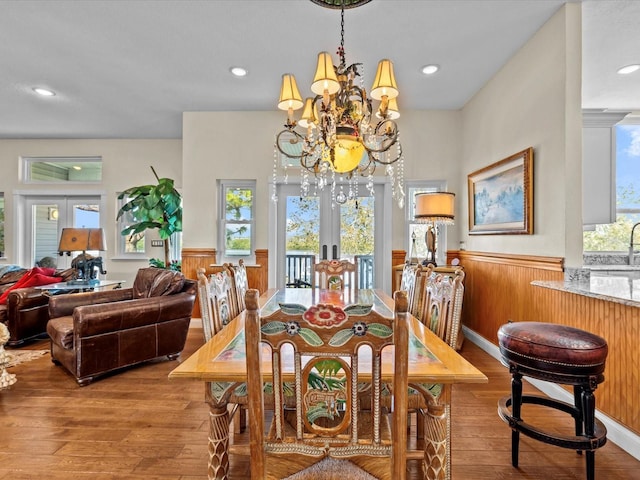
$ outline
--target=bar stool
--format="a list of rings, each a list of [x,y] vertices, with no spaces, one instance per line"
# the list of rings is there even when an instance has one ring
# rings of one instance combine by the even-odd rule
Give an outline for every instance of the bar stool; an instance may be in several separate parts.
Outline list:
[[[512,428],[512,466],[518,467],[519,434],[522,433],[536,440],[562,447],[586,452],[587,480],[595,480],[595,451],[606,443],[606,428],[595,416],[595,397],[593,392],[604,379],[605,362],[608,352],[607,342],[603,338],[585,331],[567,326],[540,322],[513,322],[501,326],[498,331],[498,337],[502,363],[509,367],[512,376],[511,395],[503,397],[498,403],[498,415]],[[525,422],[521,417],[522,404],[534,404],[559,410],[571,415],[575,422],[575,437],[548,432]],[[573,386],[574,405],[543,396],[522,394],[522,375],[554,383]]]

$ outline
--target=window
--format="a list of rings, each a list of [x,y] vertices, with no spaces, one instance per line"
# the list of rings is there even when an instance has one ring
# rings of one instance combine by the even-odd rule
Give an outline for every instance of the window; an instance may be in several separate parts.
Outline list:
[[[5,212],[4,193],[0,192],[0,258],[5,257],[5,233],[4,226]]]
[[[619,124],[615,127],[616,144],[616,223],[597,225],[593,231],[585,231],[583,235],[583,251],[609,251],[614,252],[619,251],[628,252],[632,226],[640,220],[640,124]]]
[[[23,157],[23,173],[22,177],[25,183],[92,183],[101,182],[102,178],[102,157]]]
[[[414,261],[423,261],[427,256],[427,248],[425,238],[427,228],[427,224],[415,222],[415,195],[419,193],[441,191],[446,191],[446,183],[443,181],[406,181],[407,194],[406,210],[408,230],[407,231],[407,246],[408,258]],[[436,252],[436,260],[439,265],[446,264],[446,226],[437,225]]]
[[[134,222],[131,212],[126,212],[123,216],[119,218],[117,222],[118,248],[118,255],[125,257],[137,257],[145,255],[145,232],[143,232],[131,235],[121,235],[122,230],[132,223]],[[122,206],[126,204],[131,199],[125,196],[125,198],[117,200],[117,212],[119,212]]]
[[[219,201],[220,209],[219,220],[220,218],[219,238],[218,245],[222,246],[222,257],[243,257],[251,256],[254,249],[255,236],[254,222],[255,181],[227,180],[219,180],[218,184],[221,197]]]

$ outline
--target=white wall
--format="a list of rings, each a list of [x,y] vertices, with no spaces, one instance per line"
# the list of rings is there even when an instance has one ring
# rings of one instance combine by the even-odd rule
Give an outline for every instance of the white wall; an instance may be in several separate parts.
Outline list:
[[[0,140],[0,163],[3,172],[0,178],[0,190],[5,194],[5,237],[7,263],[15,263],[15,249],[12,232],[16,223],[14,216],[14,193],[19,192],[43,192],[48,189],[53,189],[59,193],[90,193],[106,196],[106,208],[102,213],[107,243],[108,251],[103,254],[109,279],[125,279],[130,286],[137,269],[148,265],[147,260],[125,261],[112,261],[119,232],[116,231],[117,193],[129,187],[157,182],[149,166],[154,166],[159,176],[173,178],[179,190],[182,185],[182,140]],[[23,184],[19,177],[20,156],[101,156],[103,160],[103,180],[101,184],[89,187],[85,185],[53,185]],[[163,257],[163,249],[147,245],[147,251],[150,257]],[[155,232],[151,232],[148,237],[154,236]]]
[[[269,229],[268,210],[271,194],[269,184],[273,174],[274,136],[284,125],[285,117],[283,112],[186,112],[183,116],[183,130],[184,246],[191,248],[209,248],[217,246],[217,231],[216,218],[218,205],[216,179],[255,179],[257,183],[256,236],[256,248],[268,248],[268,237]],[[405,179],[446,180],[449,185],[457,186],[460,170],[459,161],[461,153],[461,113],[456,111],[404,111],[398,121],[405,162]],[[394,203],[392,210],[393,220],[392,249],[405,249],[405,212],[397,208]],[[449,248],[457,248],[459,242],[454,228],[449,230]],[[298,176],[297,169],[291,169],[289,174]],[[385,169],[379,168],[376,173],[383,173]]]
[[[534,235],[468,235],[468,224],[459,223],[461,240],[465,241],[469,250],[566,257],[566,264],[576,266],[582,265],[581,194],[581,11],[579,4],[567,4],[550,19],[465,106],[462,112],[463,148],[458,190],[466,192],[466,175],[509,156],[530,146],[534,147]],[[468,219],[468,204],[460,201],[460,214]]]
[[[581,265],[582,240],[581,229],[581,163],[580,55],[581,49],[580,4],[569,4],[559,10],[540,30],[461,111],[404,111],[398,121],[405,159],[405,178],[409,180],[446,180],[449,191],[456,193],[456,225],[448,228],[448,249],[457,249],[461,240],[471,250],[566,257],[568,265]],[[255,179],[257,183],[256,248],[268,248],[270,181],[272,177],[274,136],[284,123],[284,113],[275,110],[267,112],[185,112],[183,116],[183,140],[0,140],[0,190],[5,193],[8,262],[13,252],[11,232],[14,224],[12,197],[16,190],[37,190],[42,186],[21,184],[18,177],[19,156],[56,156],[101,155],[104,161],[103,183],[94,190],[107,198],[105,216],[108,242],[114,246],[117,233],[115,227],[116,193],[128,187],[154,182],[149,166],[153,165],[161,176],[174,178],[183,195],[184,203],[183,245],[188,248],[217,248],[217,179]],[[468,235],[467,174],[530,146],[534,146],[534,235]],[[132,279],[135,272],[146,261],[124,262],[111,260],[114,250],[112,246],[106,256],[109,278]],[[405,213],[393,206],[391,249],[407,249],[405,238]],[[161,249],[150,249],[150,256],[161,256]],[[87,188],[69,185],[69,191]],[[424,94],[429,94],[427,81]]]

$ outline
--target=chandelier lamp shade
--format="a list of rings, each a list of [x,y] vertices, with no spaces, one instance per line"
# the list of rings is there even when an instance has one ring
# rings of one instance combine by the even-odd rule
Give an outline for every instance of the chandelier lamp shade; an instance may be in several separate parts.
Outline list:
[[[318,190],[330,185],[335,203],[343,203],[350,199],[357,197],[358,177],[365,177],[368,190],[373,194],[373,176],[377,166],[383,166],[392,186],[392,195],[400,208],[404,206],[404,162],[396,119],[400,116],[396,99],[399,93],[391,60],[384,59],[379,62],[369,95],[364,86],[362,63],[355,63],[347,66],[344,47],[344,10],[366,2],[353,2],[345,7],[349,0],[342,0],[339,5],[333,0],[326,5],[319,1],[311,0],[328,8],[341,8],[341,43],[338,49],[339,65],[334,64],[331,54],[325,51],[318,54],[315,72],[310,88],[313,95],[302,99],[293,73],[283,74],[278,108],[287,112],[287,120],[283,130],[276,134],[274,153],[274,177],[279,166],[286,168],[290,165],[299,162],[301,174],[301,192],[303,196],[309,195],[310,177],[315,178],[315,186]],[[345,180],[348,185],[348,194],[335,191],[337,179]],[[302,113],[297,121],[294,117],[299,109]],[[373,109],[372,101],[377,101],[377,109]]]

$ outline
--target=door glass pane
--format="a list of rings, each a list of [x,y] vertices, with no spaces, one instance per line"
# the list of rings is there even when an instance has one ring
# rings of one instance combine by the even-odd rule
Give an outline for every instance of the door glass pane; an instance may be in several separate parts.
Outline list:
[[[47,199],[36,199],[30,200],[31,226],[31,261],[34,266],[65,268],[71,267],[71,260],[81,252],[72,252],[72,256],[58,256],[59,241],[62,228],[100,228],[99,204],[86,199],[82,200],[61,198],[60,200],[51,197]],[[101,256],[101,251],[88,251],[87,253],[93,256]]]
[[[357,201],[348,201],[340,207],[340,258],[349,260],[357,264],[359,288],[374,288],[374,280],[373,255],[375,250],[374,221],[374,197],[358,197]]]
[[[33,232],[33,258],[36,266],[45,267],[56,267],[58,263],[58,245],[59,241],[58,234],[58,222],[60,209],[58,204],[40,204],[32,206]]]
[[[100,228],[99,207],[97,204],[73,204],[72,208],[73,228]],[[87,253],[93,256],[100,256],[100,251],[87,251]]]
[[[318,197],[302,197],[298,195],[286,196],[286,226],[285,247],[286,251],[285,284],[291,287],[309,287],[313,278],[312,271],[312,266],[320,249],[319,237],[320,233],[320,205]]]

